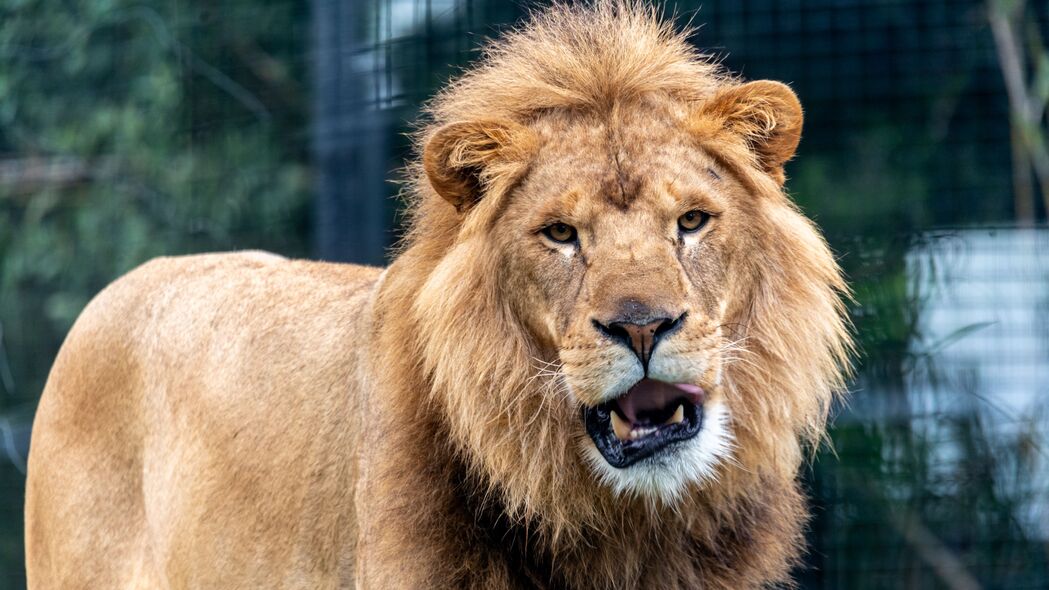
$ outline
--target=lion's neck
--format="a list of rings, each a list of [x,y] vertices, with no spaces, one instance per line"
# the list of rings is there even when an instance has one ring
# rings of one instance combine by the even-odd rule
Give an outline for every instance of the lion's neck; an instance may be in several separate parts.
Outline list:
[[[465,466],[454,467],[459,493],[454,495],[455,509],[470,527],[475,544],[470,553],[487,555],[485,562],[495,564],[513,580],[523,581],[523,587],[559,588],[657,587],[662,588],[739,588],[755,586],[758,581],[788,566],[801,541],[799,512],[780,510],[785,506],[801,511],[802,499],[793,481],[766,480],[751,493],[715,510],[706,499],[694,499],[677,508],[655,509],[641,502],[620,499],[622,511],[607,527],[587,526],[576,535],[553,538],[540,517],[528,521],[507,516],[511,511],[493,495],[482,497],[462,492],[491,489],[490,485],[468,476]]]

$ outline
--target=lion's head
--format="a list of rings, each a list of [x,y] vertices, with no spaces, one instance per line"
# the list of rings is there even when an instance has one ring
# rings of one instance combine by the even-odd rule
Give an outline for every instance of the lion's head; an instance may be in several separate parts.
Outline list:
[[[515,515],[551,526],[556,533],[615,522],[634,505],[679,512],[683,503],[727,511],[759,484],[792,487],[805,442],[820,437],[834,391],[840,390],[849,343],[840,295],[846,289],[826,242],[783,193],[784,165],[798,146],[802,121],[801,105],[787,85],[768,81],[742,83],[702,56],[651,11],[629,2],[601,2],[585,8],[556,7],[489,47],[481,63],[452,84],[430,107],[432,122],[418,133],[421,159],[414,169],[413,221],[402,259],[424,272],[411,310],[418,328],[418,362],[458,454]]]

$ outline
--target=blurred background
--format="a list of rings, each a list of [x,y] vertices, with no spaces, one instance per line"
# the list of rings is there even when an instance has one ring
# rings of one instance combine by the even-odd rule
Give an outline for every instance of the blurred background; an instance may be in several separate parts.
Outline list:
[[[797,159],[788,166],[790,194],[825,230],[857,294],[851,310],[862,348],[850,403],[837,411],[830,439],[804,474],[815,510],[805,567],[796,574],[804,588],[1049,588],[1049,381],[1049,155],[1045,119],[1049,88],[1049,52],[1043,42],[1049,23],[1049,4],[1009,0],[704,0],[669,4],[679,20],[702,23],[694,44],[748,78],[771,78],[791,83],[807,109],[806,129]],[[25,462],[34,407],[62,338],[90,297],[116,277],[153,255],[262,247],[290,256],[379,263],[398,232],[397,170],[409,151],[406,137],[423,101],[477,55],[476,47],[543,3],[476,0],[7,0],[0,4],[0,589],[24,587],[22,510]]]

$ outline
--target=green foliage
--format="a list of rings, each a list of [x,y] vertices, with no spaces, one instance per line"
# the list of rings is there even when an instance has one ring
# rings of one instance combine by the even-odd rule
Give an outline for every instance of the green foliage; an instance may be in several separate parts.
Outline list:
[[[977,412],[942,416],[924,421],[903,417],[899,419],[844,419],[832,432],[836,455],[827,454],[816,463],[813,489],[819,512],[814,527],[821,538],[819,563],[827,587],[868,588],[905,587],[922,588],[1038,588],[1049,576],[1049,565],[1042,542],[1025,514],[1032,498],[1038,498],[1040,479],[1030,477],[1036,466],[1026,435],[1005,436]]]
[[[17,390],[3,400],[35,400],[56,345],[84,304],[108,281],[153,256],[220,249],[260,247],[295,255],[306,254],[309,183],[302,79],[305,14],[292,3],[225,2],[158,3],[153,7],[134,2],[75,2],[35,0],[0,9],[0,151],[13,175],[0,184],[0,318],[12,347],[8,347]]]

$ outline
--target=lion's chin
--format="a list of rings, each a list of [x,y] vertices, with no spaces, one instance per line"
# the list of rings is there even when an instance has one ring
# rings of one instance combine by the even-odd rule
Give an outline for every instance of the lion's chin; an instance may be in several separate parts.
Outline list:
[[[610,466],[622,469],[664,452],[671,446],[694,438],[703,428],[703,403],[705,396],[702,388],[689,384],[673,384],[646,378],[633,385],[627,392],[615,399],[595,407],[583,407],[582,414],[587,432],[598,450]]]

